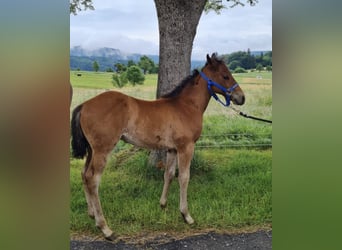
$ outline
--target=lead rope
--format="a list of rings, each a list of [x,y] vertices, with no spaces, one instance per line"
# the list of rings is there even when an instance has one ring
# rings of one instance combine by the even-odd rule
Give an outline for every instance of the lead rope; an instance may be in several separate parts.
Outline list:
[[[269,123],[273,123],[272,122],[271,120],[267,120],[265,119],[259,118],[252,116],[246,114],[242,112],[234,107],[232,106],[234,105],[230,105],[231,109],[235,111],[235,112],[241,116],[245,117],[246,118],[252,119],[265,122]]]

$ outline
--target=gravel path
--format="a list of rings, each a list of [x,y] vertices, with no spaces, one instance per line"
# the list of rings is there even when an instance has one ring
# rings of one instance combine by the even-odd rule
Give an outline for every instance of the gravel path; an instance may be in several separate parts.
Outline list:
[[[174,250],[184,249],[191,250],[204,250],[211,249],[215,250],[228,249],[240,249],[238,250],[260,249],[265,250],[272,249],[272,231],[257,231],[259,232],[251,233],[233,234],[229,235],[227,234],[209,233],[200,235],[192,236],[179,240],[169,239],[168,243],[163,240],[164,236],[160,236],[152,240],[147,242],[143,245],[137,245],[129,243],[125,243],[124,241],[114,242],[99,240],[93,241],[75,240],[71,240],[70,245],[70,250],[87,250],[96,249],[100,250],[119,249],[126,250],[149,249]]]

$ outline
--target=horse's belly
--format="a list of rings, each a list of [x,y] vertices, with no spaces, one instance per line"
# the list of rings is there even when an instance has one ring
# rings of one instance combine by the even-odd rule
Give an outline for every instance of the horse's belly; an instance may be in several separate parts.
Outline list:
[[[147,148],[152,149],[161,149],[165,148],[166,149],[173,148],[172,143],[168,142],[160,136],[159,135],[155,135],[148,137],[143,135],[128,133],[124,133],[121,138],[121,140],[139,147]]]

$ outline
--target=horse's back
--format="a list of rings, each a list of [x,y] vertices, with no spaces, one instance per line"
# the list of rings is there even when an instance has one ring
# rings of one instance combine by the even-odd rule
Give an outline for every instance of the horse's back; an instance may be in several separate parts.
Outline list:
[[[97,141],[106,140],[113,136],[117,139],[122,137],[125,141],[141,147],[154,148],[176,148],[178,144],[184,144],[185,141],[195,141],[199,137],[201,130],[201,122],[194,118],[186,105],[183,105],[175,99],[161,99],[150,101],[137,99],[115,91],[107,91],[87,101],[83,104],[81,118],[82,128]]]
[[[101,141],[108,140],[116,139],[121,136],[122,130],[127,124],[129,118],[130,108],[130,103],[132,103],[131,97],[116,91],[107,91],[87,101],[82,104],[81,117],[80,117],[83,130],[87,136],[91,140],[97,140]]]
[[[83,106],[88,109],[92,109],[98,111],[105,109],[116,107],[119,107],[127,105],[127,102],[130,97],[122,93],[115,91],[107,91],[105,92],[100,94],[90,99],[83,103]]]

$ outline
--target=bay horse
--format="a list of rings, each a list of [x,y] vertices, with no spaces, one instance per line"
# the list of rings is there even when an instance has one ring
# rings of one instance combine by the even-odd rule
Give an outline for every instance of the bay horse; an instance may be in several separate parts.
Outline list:
[[[177,164],[179,169],[178,178],[180,189],[180,211],[185,222],[189,224],[195,223],[188,210],[187,197],[187,191],[190,174],[190,164],[193,156],[195,144],[201,134],[203,116],[212,95],[217,99],[217,94],[222,94],[226,100],[226,107],[231,101],[238,105],[244,105],[245,97],[243,92],[222,60],[214,53],[211,57],[207,55],[207,61],[201,72],[195,70],[193,74],[184,79],[180,85],[168,94],[154,101],[140,100],[115,91],[107,91],[77,106],[73,111],[71,124],[73,157],[82,158],[87,155],[84,168],[81,174],[88,208],[88,215],[95,218],[96,226],[101,229],[106,239],[113,240],[114,234],[107,224],[102,211],[98,193],[101,176],[108,156],[120,139],[137,146],[152,149],[162,149],[167,151],[166,163],[164,175],[164,183],[160,203],[161,207],[165,209],[167,202],[167,196],[170,184],[175,175]]]

